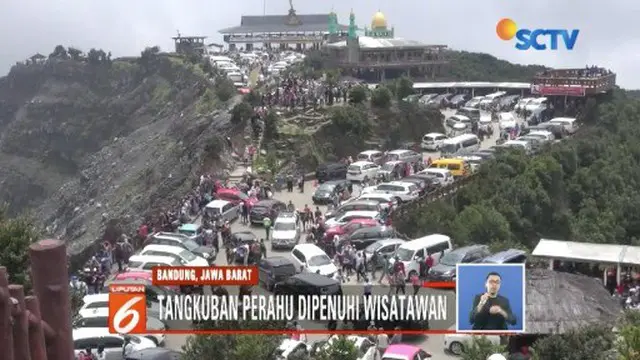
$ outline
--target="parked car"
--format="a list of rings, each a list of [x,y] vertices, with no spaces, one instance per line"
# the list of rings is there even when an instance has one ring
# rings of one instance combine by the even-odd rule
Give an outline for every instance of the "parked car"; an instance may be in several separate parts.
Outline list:
[[[301,230],[298,224],[296,213],[280,213],[273,224],[271,245],[272,249],[278,249],[280,248],[291,249],[298,244],[301,234]]]
[[[347,235],[359,228],[373,226],[377,226],[381,224],[377,219],[363,218],[356,218],[343,225],[338,225],[330,227],[325,231],[324,240],[331,240],[335,235],[342,236]]]
[[[398,180],[404,176],[405,172],[406,163],[402,161],[387,161],[382,165],[377,173],[377,177],[381,179],[386,182]]]
[[[259,201],[256,197],[251,197],[246,194],[238,189],[228,188],[221,188],[215,194],[218,199],[225,200],[230,202],[236,205],[243,203],[249,208]]]
[[[267,290],[272,291],[274,285],[278,282],[283,281],[294,275],[298,272],[299,268],[298,269],[289,257],[281,256],[273,256],[261,259],[258,265],[259,271],[259,283],[264,286]]]
[[[262,200],[255,204],[251,209],[249,215],[251,224],[262,225],[265,217],[271,218],[272,223],[276,219],[279,213],[286,211],[286,204],[281,201],[273,199],[266,200]]]
[[[351,164],[348,168],[346,179],[353,182],[367,182],[372,179],[375,179],[380,168],[379,166],[372,162],[358,161]]]
[[[306,243],[297,245],[291,250],[291,255],[297,268],[310,273],[316,273],[330,277],[333,277],[336,273],[338,269],[331,259],[324,251],[314,244]]]
[[[430,269],[428,273],[428,279],[436,281],[452,281],[456,279],[456,265],[462,263],[477,263],[491,254],[487,245],[473,245],[455,249],[447,253],[439,259],[439,263]]]
[[[405,242],[405,240],[397,238],[386,239],[378,240],[373,243],[368,245],[364,250],[367,259],[369,259],[367,265],[369,270],[375,267],[377,269],[382,268],[386,265],[385,256],[387,260],[393,255],[399,246]]]
[[[122,354],[122,349],[126,336],[129,340],[134,351],[157,347],[153,341],[143,337],[135,335],[123,335],[110,333],[109,329],[93,328],[79,328],[72,331],[73,344],[76,357],[88,348],[97,349],[98,345],[103,345],[106,356],[115,356],[115,354]]]
[[[347,236],[346,237],[345,241],[347,241],[358,250],[363,250],[373,243],[385,239],[390,239],[396,237],[396,230],[389,226],[375,226],[373,227],[367,227],[356,230]]]
[[[347,165],[343,163],[325,163],[318,166],[316,170],[316,178],[319,183],[322,183],[329,180],[345,179],[347,174]]]
[[[346,180],[330,180],[321,184],[317,187],[315,191],[312,195],[312,200],[314,204],[324,204],[331,203],[334,197],[338,196],[346,189],[350,191],[352,187],[350,183]]]

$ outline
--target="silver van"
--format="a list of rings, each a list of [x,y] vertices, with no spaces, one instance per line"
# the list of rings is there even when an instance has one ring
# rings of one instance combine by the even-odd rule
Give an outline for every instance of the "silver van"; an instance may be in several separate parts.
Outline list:
[[[422,162],[423,160],[422,154],[416,152],[412,150],[399,149],[397,150],[389,151],[386,155],[385,162],[390,161],[400,161],[412,164],[418,162]]]
[[[205,205],[205,211],[209,217],[214,218],[220,217],[221,220],[231,222],[239,217],[239,205],[234,205],[233,203],[223,200],[214,200]]]
[[[350,211],[378,211],[380,205],[378,201],[370,200],[354,200],[344,204],[333,210],[326,212],[325,217],[327,219],[336,217],[344,214]]]

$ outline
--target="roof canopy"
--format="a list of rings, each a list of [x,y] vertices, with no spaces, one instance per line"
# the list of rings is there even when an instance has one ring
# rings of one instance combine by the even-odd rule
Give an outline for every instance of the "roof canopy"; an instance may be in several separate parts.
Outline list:
[[[599,279],[593,278],[583,275],[558,272],[546,269],[526,269],[526,332],[532,334],[564,333],[570,330],[574,330],[589,324],[613,322],[622,310],[620,304],[612,298]]]
[[[305,15],[295,15],[300,23],[297,25],[289,25],[290,16],[286,15],[243,16],[241,16],[241,25],[219,30],[220,34],[244,33],[259,33],[298,32],[328,32],[331,14],[309,14]],[[349,27],[344,25],[339,25],[339,31],[346,31]]]
[[[531,255],[535,256],[549,258],[568,261],[605,263],[612,264],[635,265],[640,265],[640,247],[635,246],[608,244],[601,244],[541,239]]]
[[[429,82],[418,82],[413,85],[414,89],[436,89],[459,88],[488,88],[511,89],[517,89],[528,90],[532,87],[530,83],[511,82]]]

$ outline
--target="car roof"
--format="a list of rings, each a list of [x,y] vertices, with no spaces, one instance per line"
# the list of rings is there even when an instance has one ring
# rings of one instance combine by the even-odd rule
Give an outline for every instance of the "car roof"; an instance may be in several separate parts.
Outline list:
[[[278,265],[276,266],[282,265],[293,264],[293,263],[290,258],[283,256],[271,256],[263,259],[273,265]]]
[[[198,224],[194,224],[190,223],[191,224],[182,224],[179,228],[179,230],[195,231],[202,227]]]
[[[446,136],[445,134],[434,132],[430,133],[428,133],[423,136],[427,137],[444,136]]]
[[[378,150],[367,150],[360,152],[359,155],[362,154],[367,155],[382,154],[382,152]]]
[[[144,247],[141,252],[140,255],[144,255],[141,253],[147,251],[145,250],[156,251],[165,252],[177,255],[187,250],[183,249],[185,248],[175,246],[165,245],[153,244],[151,244]]]
[[[254,205],[255,206],[256,206],[263,205],[261,206],[272,205],[282,203],[281,201],[273,199],[264,199],[266,200],[261,200]]]
[[[386,183],[390,185],[401,186],[411,186],[415,184],[411,183],[403,182],[400,180],[398,181],[393,181]]]
[[[292,276],[292,278],[296,278],[301,280],[305,282],[320,286],[329,286],[334,285],[340,283],[338,281],[325,275],[315,273],[303,272]]]
[[[293,250],[297,250],[306,254],[311,255],[320,255],[325,254],[326,256],[326,252],[314,244],[305,243],[303,244],[299,244],[295,246]]]
[[[356,210],[352,211],[348,211],[343,215],[340,217],[346,217],[356,215],[361,215],[365,217],[376,216],[378,215],[378,211],[377,211]]]
[[[394,231],[393,227],[382,225],[378,226],[363,227],[355,230],[352,234],[362,232],[377,232]]]
[[[109,328],[77,328],[72,330],[72,336],[73,340],[77,340],[81,339],[90,338],[110,336],[123,338],[120,334],[110,333]]]
[[[376,243],[379,243],[383,245],[394,244],[398,244],[406,242],[406,240],[398,238],[393,238],[391,239],[385,239],[377,240]]]
[[[557,118],[553,118],[548,122],[559,121],[572,121],[570,122],[576,121],[576,118],[564,117],[555,117]]]
[[[368,161],[357,161],[352,163],[351,162],[351,166],[358,166],[369,165],[371,164],[376,165],[372,162]]]
[[[170,232],[157,232],[152,235],[153,238],[162,238],[166,239],[167,238],[181,240],[185,240],[189,239],[189,237],[183,234],[176,233]]]
[[[394,198],[394,195],[383,193],[377,193],[374,192],[370,193],[362,194],[358,197],[359,201],[366,201],[366,198],[382,198],[390,200]]]
[[[207,204],[206,205],[207,208],[221,208],[230,203],[229,201],[218,199],[212,201]]]
[[[403,164],[406,162],[399,160],[390,160],[392,161],[387,161],[383,164],[390,164],[392,165]]]
[[[82,300],[84,304],[88,304],[90,303],[108,301],[109,297],[109,293],[98,293],[100,294],[95,294],[85,295]]]
[[[423,237],[407,241],[401,246],[407,249],[416,250],[422,248],[427,244],[434,244],[452,240],[448,236],[440,234],[432,234]]]
[[[165,262],[172,263],[176,260],[174,258],[167,256],[144,255],[141,255],[137,254],[139,255],[134,255],[130,256],[129,261],[148,262]]]
[[[466,253],[483,249],[488,249],[488,245],[470,245],[451,250],[451,253]]]
[[[522,255],[527,255],[526,251],[518,249],[510,249],[503,251],[490,255],[483,259],[483,262],[488,263],[500,263],[511,258]]]
[[[279,215],[275,220],[276,223],[280,222],[283,223],[296,223],[297,221],[295,217],[296,216],[280,216],[283,214],[279,214]]]
[[[423,174],[426,173],[441,173],[445,174],[446,173],[450,173],[450,171],[449,169],[439,168],[426,168],[421,172],[419,172]]]
[[[133,270],[115,274],[115,276],[110,280],[115,281],[120,281],[136,279],[145,280],[150,281],[152,278],[152,274],[147,271],[141,270]],[[183,250],[185,250],[182,248],[178,248]]]
[[[388,154],[393,154],[397,155],[402,154],[408,152],[412,152],[412,150],[406,149],[398,149],[390,151],[389,150]]]
[[[374,200],[359,199],[355,199],[355,200],[343,204],[338,207],[338,209],[343,206],[356,204],[359,205],[378,205],[378,202]]]

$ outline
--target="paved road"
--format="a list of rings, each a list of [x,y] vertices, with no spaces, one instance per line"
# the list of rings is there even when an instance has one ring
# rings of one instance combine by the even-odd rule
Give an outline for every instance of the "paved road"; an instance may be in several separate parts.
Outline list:
[[[311,195],[314,190],[312,181],[305,183],[305,192],[301,193],[296,190],[291,193],[285,191],[277,193],[273,196],[277,199],[287,203],[291,200],[295,206],[299,209],[303,208],[305,204],[312,206]],[[454,356],[444,352],[443,346],[444,342],[444,335],[432,335],[414,343],[434,355],[435,359],[455,358]],[[174,349],[179,349],[185,344],[187,335],[169,335],[166,340],[166,347]],[[264,237],[264,230],[259,227],[252,227],[236,222],[232,224],[232,232],[247,231],[252,231],[260,238]],[[498,136],[497,125],[493,137],[484,140],[480,148],[488,148],[495,145]],[[272,251],[267,244],[267,256],[278,255],[283,255],[290,256],[288,251]],[[324,339],[326,335],[309,335],[308,340],[312,342]],[[430,157],[435,160],[441,154],[432,152],[424,152],[424,159]],[[227,263],[222,254],[217,259],[220,264]],[[454,113],[446,110],[442,112],[448,117]],[[320,206],[322,212],[326,211],[326,207]],[[356,284],[355,279],[352,279],[350,284]]]

